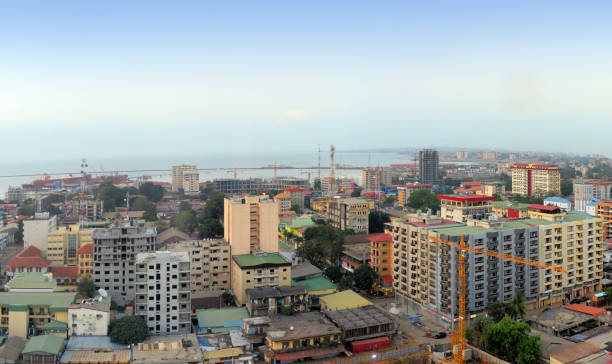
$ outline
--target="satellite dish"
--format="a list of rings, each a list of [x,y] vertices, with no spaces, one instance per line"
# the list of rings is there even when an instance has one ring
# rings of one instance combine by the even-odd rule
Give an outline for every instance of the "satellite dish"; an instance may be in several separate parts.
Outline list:
[[[99,295],[102,297],[107,297],[108,295],[106,291],[104,289],[100,288],[98,291]]]

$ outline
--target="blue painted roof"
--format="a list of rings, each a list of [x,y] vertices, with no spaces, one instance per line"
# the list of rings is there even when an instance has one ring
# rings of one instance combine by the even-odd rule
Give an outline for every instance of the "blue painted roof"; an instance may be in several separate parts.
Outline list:
[[[110,349],[117,350],[128,349],[128,346],[112,343],[109,336],[71,336],[68,341],[66,348],[68,350],[75,350],[98,349]]]
[[[569,204],[571,203],[570,201],[566,199],[561,197],[553,196],[554,197],[549,197],[544,199],[544,202],[552,202],[565,203]]]

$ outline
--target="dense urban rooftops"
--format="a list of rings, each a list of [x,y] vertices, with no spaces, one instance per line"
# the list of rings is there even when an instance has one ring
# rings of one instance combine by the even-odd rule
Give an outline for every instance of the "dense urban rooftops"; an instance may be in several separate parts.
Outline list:
[[[62,311],[66,312],[69,306],[75,301],[76,293],[72,292],[67,293],[63,292],[51,293],[24,293],[0,292],[0,306],[8,306],[12,309],[20,310],[21,309],[25,310],[30,306],[48,306],[50,311]]]
[[[34,336],[29,339],[22,352],[22,354],[39,354],[58,355],[61,350],[62,350],[64,339],[58,336],[52,335],[42,335],[38,336]]]
[[[437,195],[438,199],[443,200],[447,200],[459,202],[475,202],[494,201],[495,199],[494,197],[483,195]]]

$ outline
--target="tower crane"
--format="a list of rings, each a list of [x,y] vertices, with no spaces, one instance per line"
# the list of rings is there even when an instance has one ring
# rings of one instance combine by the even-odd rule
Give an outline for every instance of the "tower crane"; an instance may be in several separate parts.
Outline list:
[[[557,265],[546,263],[542,263],[538,261],[486,249],[466,246],[463,234],[459,243],[438,239],[434,237],[430,237],[430,241],[456,248],[458,251],[458,288],[459,330],[452,330],[451,338],[451,342],[454,349],[458,345],[458,349],[454,356],[455,363],[464,364],[463,353],[466,347],[465,328],[466,306],[466,268],[464,255],[468,252],[490,256],[505,260],[563,273],[567,273],[566,270]]]

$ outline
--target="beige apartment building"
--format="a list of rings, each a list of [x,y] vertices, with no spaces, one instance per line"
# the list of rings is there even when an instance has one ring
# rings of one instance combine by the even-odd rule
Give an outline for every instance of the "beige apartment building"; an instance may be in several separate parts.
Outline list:
[[[458,222],[464,222],[470,219],[480,219],[485,218],[491,215],[492,209],[491,201],[495,201],[494,197],[482,195],[438,195],[441,205],[441,217],[450,220]]]
[[[87,244],[92,244],[93,242],[91,234],[93,230],[81,228],[79,225],[71,225],[70,227],[62,226],[55,230],[48,233],[47,236],[46,256],[52,265],[64,265],[75,266],[78,262],[78,257],[77,250]]]
[[[232,255],[250,254],[256,252],[263,252],[274,253],[278,251],[279,203],[268,196],[246,196],[238,198],[225,198],[224,203],[224,238],[231,246]]]
[[[391,168],[387,167],[368,167],[362,171],[362,186],[365,191],[373,191],[382,186],[390,186],[392,183],[392,173]]]
[[[488,196],[503,195],[505,192],[505,183],[504,183],[500,181],[491,181],[489,182],[483,182],[481,185],[481,190],[482,194]]]
[[[177,166],[172,166],[172,192],[177,192],[181,189],[183,189],[184,193],[194,195],[199,194],[199,173],[195,165],[181,165]]]
[[[230,246],[226,241],[219,239],[205,239],[201,240],[182,241],[168,246],[167,249],[172,252],[184,252],[189,253],[191,277],[191,292],[229,290],[231,281],[230,276],[230,258],[231,260]]]
[[[531,196],[539,196],[558,195],[561,193],[560,184],[560,168],[556,165],[547,165],[531,164],[515,163],[512,167],[512,193],[516,195]]]
[[[240,306],[246,304],[246,290],[252,288],[286,286],[291,286],[291,263],[283,258],[280,254],[274,253],[259,253],[255,254],[251,254],[233,255],[231,265],[231,288]]]
[[[292,206],[292,198],[290,194],[285,192],[277,194],[274,198],[274,200],[278,202],[279,206],[279,212],[286,212],[291,210]]]
[[[329,204],[328,213],[328,218],[331,219],[331,225],[336,228],[343,230],[352,229],[357,233],[367,233],[369,229],[369,214],[371,209],[368,201],[361,198],[336,198]]]

